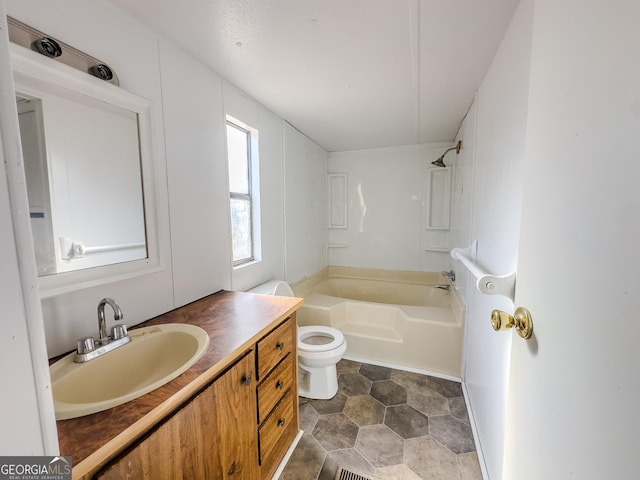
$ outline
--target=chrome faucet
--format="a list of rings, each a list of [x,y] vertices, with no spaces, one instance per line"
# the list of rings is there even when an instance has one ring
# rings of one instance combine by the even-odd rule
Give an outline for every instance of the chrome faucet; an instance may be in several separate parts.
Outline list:
[[[435,288],[440,289],[447,290],[445,291],[450,291],[451,287],[451,285],[447,284],[437,284],[436,283]]]
[[[123,319],[123,315],[121,309],[113,299],[109,298],[104,298],[99,302],[97,310],[98,316],[98,339],[91,336],[78,340],[76,353],[73,360],[78,363],[83,363],[104,354],[130,342],[131,340],[128,334],[126,325],[122,324],[112,327],[111,332],[111,336],[107,335],[106,321],[104,309],[106,304],[110,305],[114,312],[114,320],[118,321]]]
[[[448,271],[442,271],[441,273],[444,277],[448,278],[451,282],[455,282],[455,278],[456,276],[454,271],[452,270]]]
[[[110,305],[114,312],[114,320],[118,321],[123,319],[123,315],[121,309],[113,299],[109,298],[103,298],[99,303],[97,309],[99,334],[98,339],[98,343],[105,344],[109,342],[110,338],[107,334],[106,322],[105,317],[104,309],[106,304]]]

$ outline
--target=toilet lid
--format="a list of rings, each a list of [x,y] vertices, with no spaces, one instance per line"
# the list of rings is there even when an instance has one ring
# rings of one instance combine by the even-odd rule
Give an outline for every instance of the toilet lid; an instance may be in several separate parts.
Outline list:
[[[344,343],[344,336],[340,331],[332,327],[318,326],[305,326],[298,329],[298,349],[301,350],[312,352],[328,351],[337,348]],[[305,342],[305,340],[312,337],[328,337],[329,341],[327,343],[313,344]]]

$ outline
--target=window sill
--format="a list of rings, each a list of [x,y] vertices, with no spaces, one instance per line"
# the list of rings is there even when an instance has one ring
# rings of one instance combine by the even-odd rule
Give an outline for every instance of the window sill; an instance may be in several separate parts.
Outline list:
[[[261,263],[261,260],[255,260],[248,262],[237,265],[234,265],[233,268],[234,271],[239,270],[256,265]]]

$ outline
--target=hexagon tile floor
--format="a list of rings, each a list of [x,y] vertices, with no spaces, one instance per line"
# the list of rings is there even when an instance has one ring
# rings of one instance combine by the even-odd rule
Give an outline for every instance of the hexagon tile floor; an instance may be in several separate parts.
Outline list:
[[[331,400],[311,400],[300,397],[300,426],[304,433],[281,475],[280,480],[334,480],[339,464],[364,474],[372,474],[385,480],[483,480],[461,388],[459,383],[420,374],[345,360],[338,364],[339,393]]]

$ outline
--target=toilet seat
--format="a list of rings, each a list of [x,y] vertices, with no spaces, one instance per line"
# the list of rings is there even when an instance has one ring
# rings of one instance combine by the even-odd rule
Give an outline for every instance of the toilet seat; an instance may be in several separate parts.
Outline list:
[[[332,327],[318,326],[304,326],[298,328],[298,350],[309,352],[323,352],[335,349],[341,346],[344,342],[344,336],[340,331]],[[323,344],[314,345],[305,343],[304,340],[313,336],[321,336],[333,338],[333,341]]]

